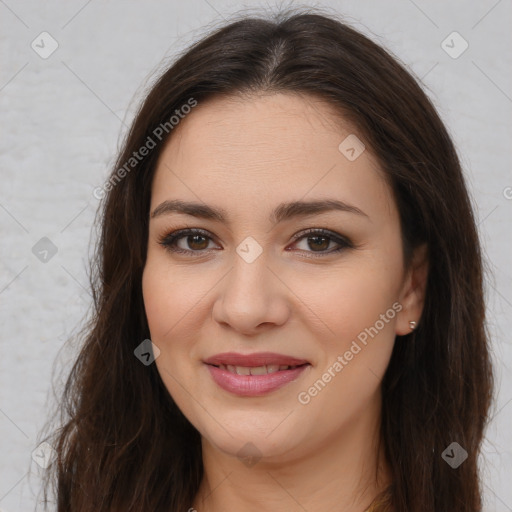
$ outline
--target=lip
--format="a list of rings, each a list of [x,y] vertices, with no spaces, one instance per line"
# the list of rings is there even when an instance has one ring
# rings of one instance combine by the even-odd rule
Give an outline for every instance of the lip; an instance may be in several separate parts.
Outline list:
[[[267,352],[249,354],[227,353],[218,354],[203,361],[215,383],[224,390],[239,396],[261,396],[276,390],[299,378],[311,365],[308,361],[285,355]],[[215,365],[222,365],[244,366],[283,365],[296,366],[296,368],[281,370],[272,373],[261,375],[238,375]]]
[[[232,352],[227,352],[218,354],[217,354],[203,361],[205,363],[211,365],[219,365],[221,364],[237,366],[257,366],[277,364],[278,365],[287,365],[292,366],[301,365],[309,363],[307,360],[297,358],[281,354],[269,352],[263,352],[248,354],[243,354]]]

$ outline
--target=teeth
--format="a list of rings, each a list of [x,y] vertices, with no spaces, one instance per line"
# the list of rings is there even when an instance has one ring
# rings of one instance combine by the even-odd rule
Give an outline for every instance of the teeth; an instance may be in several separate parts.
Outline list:
[[[250,374],[253,375],[263,375],[268,373],[267,368],[268,367],[264,365],[264,366],[255,367],[251,367],[250,370]]]
[[[226,370],[232,373],[240,375],[263,375],[279,371],[291,369],[295,368],[297,366],[283,365],[266,365],[255,367],[249,367],[230,365],[219,364],[218,367],[219,369]]]

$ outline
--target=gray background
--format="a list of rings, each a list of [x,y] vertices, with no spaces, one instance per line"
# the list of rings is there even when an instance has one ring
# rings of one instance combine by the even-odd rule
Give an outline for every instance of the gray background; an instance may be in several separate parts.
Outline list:
[[[206,27],[215,27],[241,8],[276,7],[266,2],[231,2],[219,0],[164,1],[78,0],[70,1],[0,0],[0,108],[2,117],[0,143],[0,324],[0,510],[6,512],[34,510],[42,469],[30,459],[53,401],[51,376],[58,387],[61,369],[67,370],[77,347],[65,348],[65,342],[76,332],[91,303],[87,277],[87,262],[95,236],[92,225],[98,203],[91,191],[103,184],[122,138],[153,75],[167,65],[176,53],[201,36]],[[490,511],[512,511],[512,346],[509,334],[512,330],[511,218],[512,206],[511,143],[512,77],[511,32],[512,6],[510,0],[486,0],[482,2],[402,0],[339,1],[310,4],[329,7],[345,15],[349,22],[397,55],[423,83],[448,127],[459,150],[474,201],[487,264],[488,321],[496,367],[498,393],[482,456],[486,509]],[[456,59],[446,53],[441,44],[454,30],[460,33],[470,46]],[[42,47],[40,33],[46,30],[60,46],[45,60],[30,47],[33,40]],[[31,249],[46,236],[58,251],[42,262]],[[452,53],[462,48],[462,41],[448,39]],[[283,5],[302,5],[292,1]]]

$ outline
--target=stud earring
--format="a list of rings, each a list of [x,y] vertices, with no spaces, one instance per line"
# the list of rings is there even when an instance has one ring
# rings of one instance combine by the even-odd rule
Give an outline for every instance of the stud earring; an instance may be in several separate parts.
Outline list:
[[[411,321],[410,320],[409,325],[412,331],[413,330],[416,328],[416,323],[415,321]]]

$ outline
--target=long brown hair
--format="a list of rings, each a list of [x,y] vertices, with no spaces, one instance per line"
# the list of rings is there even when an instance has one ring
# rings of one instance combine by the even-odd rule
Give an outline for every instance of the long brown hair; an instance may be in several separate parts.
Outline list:
[[[155,365],[145,366],[134,355],[134,349],[150,335],[143,305],[141,280],[146,256],[151,183],[159,155],[173,128],[170,118],[187,105],[223,95],[279,92],[315,95],[335,107],[343,118],[353,123],[380,162],[399,209],[406,266],[414,248],[424,243],[428,246],[429,272],[423,313],[416,330],[408,336],[397,336],[391,360],[382,384],[383,404],[381,434],[394,479],[389,493],[395,512],[481,511],[481,489],[477,461],[492,398],[493,381],[484,313],[482,258],[472,208],[456,150],[433,105],[411,74],[388,52],[331,14],[313,10],[298,12],[292,9],[269,17],[250,16],[232,21],[193,45],[164,72],[149,91],[127,135],[111,175],[100,212],[101,225],[90,277],[95,307],[82,333],[83,345],[65,385],[60,406],[62,426],[46,438],[58,454],[46,476],[44,492],[54,491],[59,512],[189,510],[203,475],[200,435],[176,406],[162,382]],[[467,452],[467,459],[455,469],[441,455],[454,441]],[[134,165],[130,158],[151,139],[156,145]]]

